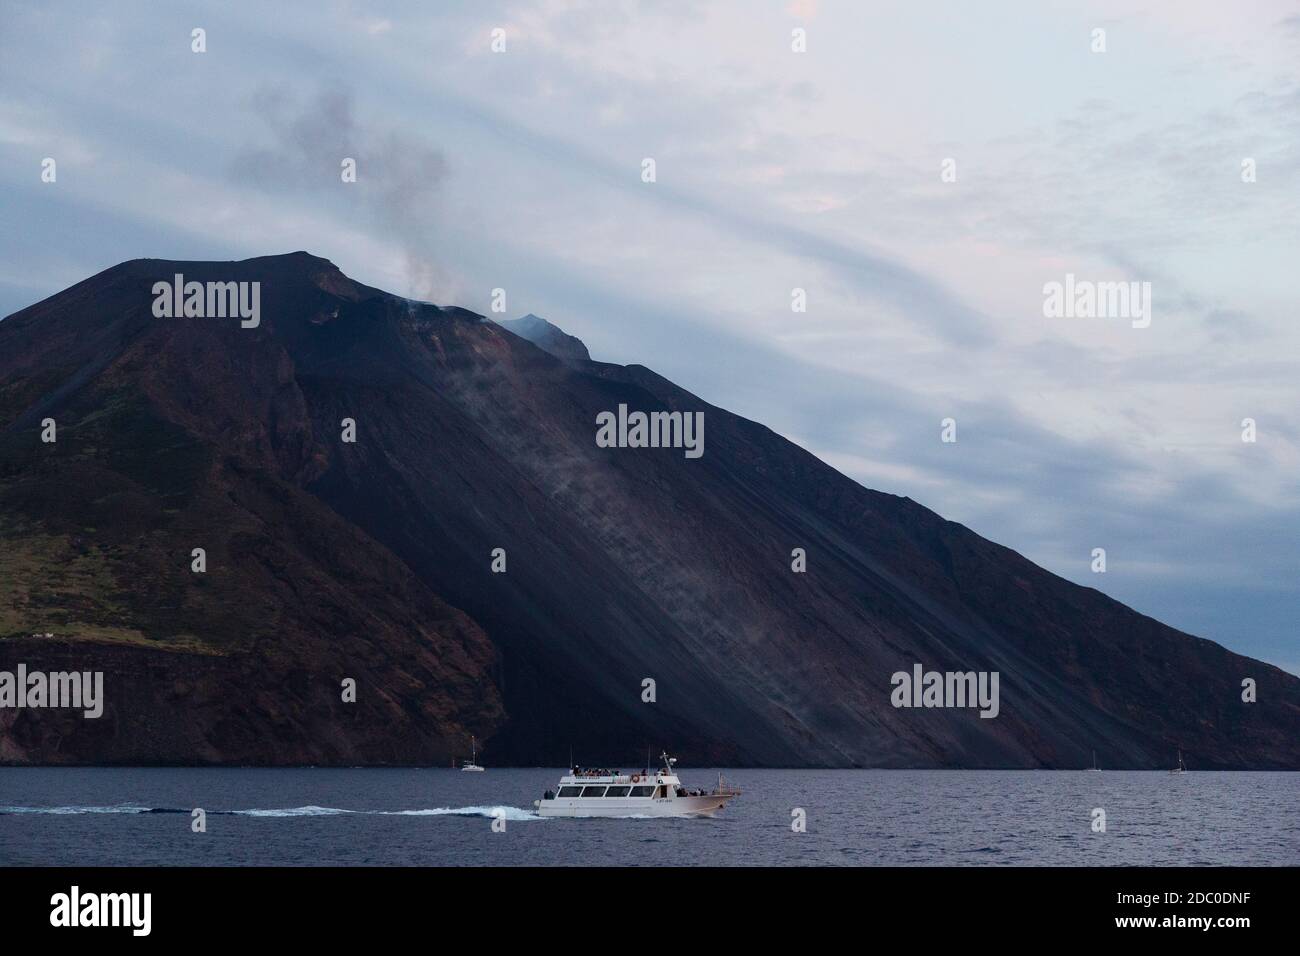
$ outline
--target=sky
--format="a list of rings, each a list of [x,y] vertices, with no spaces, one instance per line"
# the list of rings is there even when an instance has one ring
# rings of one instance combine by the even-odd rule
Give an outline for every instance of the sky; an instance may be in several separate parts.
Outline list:
[[[909,497],[1052,570],[1177,627],[1300,674],[1300,327],[1295,318],[1300,255],[1300,2],[1126,2],[616,2],[48,4],[6,0],[0,23],[0,315],[9,314],[127,258],[232,259],[302,250],[328,258],[353,278],[400,294],[490,314],[494,289],[505,289],[505,319],[535,312],[584,340],[597,360],[648,366],[708,401],[767,425],[868,487]],[[1150,283],[1150,326],[1120,316],[1047,317],[1044,287],[1069,275],[1085,282]],[[342,159],[356,160],[357,182],[342,182]],[[805,290],[806,312],[792,309],[793,289]],[[943,420],[955,421],[956,441],[942,442]],[[42,181],[44,159],[55,159],[55,181]]]

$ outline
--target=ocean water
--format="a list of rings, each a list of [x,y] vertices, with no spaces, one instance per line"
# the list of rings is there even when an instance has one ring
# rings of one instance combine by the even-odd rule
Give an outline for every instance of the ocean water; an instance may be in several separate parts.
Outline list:
[[[1218,865],[1299,865],[1300,855],[1300,775],[1294,773],[1118,772],[723,770],[745,792],[714,819],[543,820],[532,813],[532,801],[559,779],[560,769],[491,769],[479,775],[443,769],[0,768],[0,865]],[[686,786],[712,785],[718,769],[684,769],[680,773]],[[191,809],[207,810],[207,833],[191,832]],[[505,832],[492,832],[490,813],[506,807]],[[791,830],[794,808],[806,811],[806,833]],[[1094,808],[1105,810],[1106,832],[1093,832]]]

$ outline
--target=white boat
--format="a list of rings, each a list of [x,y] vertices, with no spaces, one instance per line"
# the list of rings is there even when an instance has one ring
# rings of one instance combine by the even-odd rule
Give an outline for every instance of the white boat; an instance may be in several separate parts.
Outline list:
[[[1092,751],[1093,760],[1093,764],[1091,768],[1089,768],[1089,772],[1100,772],[1100,768],[1097,765],[1095,750]]]
[[[728,801],[740,795],[740,790],[726,784],[720,774],[717,788],[709,791],[687,788],[682,785],[674,767],[676,760],[665,753],[661,755],[662,768],[655,772],[624,774],[616,770],[571,768],[570,773],[562,777],[556,789],[546,791],[542,799],[533,802],[538,814],[547,817],[707,817],[722,809]]]
[[[1168,771],[1173,774],[1180,774],[1186,772],[1185,764],[1182,757],[1181,750],[1180,748],[1178,751],[1178,766],[1175,768]]]
[[[477,764],[476,759],[476,745],[475,738],[471,735],[472,755],[471,760],[463,763],[460,769],[463,772],[484,772],[485,768]]]

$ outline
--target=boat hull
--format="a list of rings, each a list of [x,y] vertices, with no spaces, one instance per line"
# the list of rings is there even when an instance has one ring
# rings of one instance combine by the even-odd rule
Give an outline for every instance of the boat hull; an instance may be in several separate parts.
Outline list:
[[[603,798],[599,797],[541,800],[535,802],[538,815],[544,817],[638,818],[653,817],[712,817],[735,795],[718,795],[690,796],[667,799],[639,798]]]

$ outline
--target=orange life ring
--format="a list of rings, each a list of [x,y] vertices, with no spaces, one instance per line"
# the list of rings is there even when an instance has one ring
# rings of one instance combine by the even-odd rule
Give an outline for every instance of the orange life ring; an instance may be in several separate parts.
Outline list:
[[[631,782],[635,784],[640,782],[640,775],[632,775]]]

